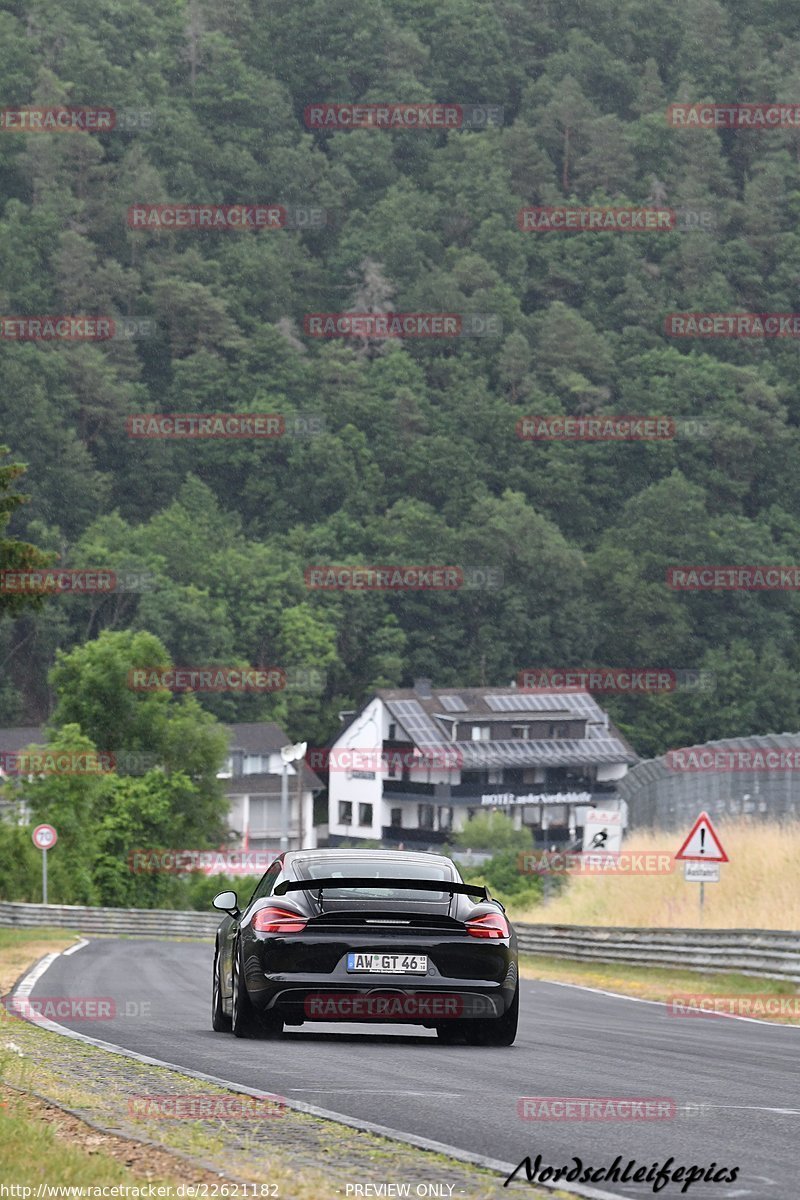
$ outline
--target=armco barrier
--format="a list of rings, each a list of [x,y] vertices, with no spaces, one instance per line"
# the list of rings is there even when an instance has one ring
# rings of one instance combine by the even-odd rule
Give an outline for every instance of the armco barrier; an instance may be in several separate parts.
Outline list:
[[[516,925],[520,952],[576,960],[589,960],[632,965],[677,967],[689,970],[728,972],[800,983],[800,931],[692,929],[658,929],[627,927],[585,927],[565,925],[524,925]]]
[[[151,909],[99,908],[65,905],[48,905],[6,902],[0,901],[0,927],[30,928],[40,926],[65,928],[83,933],[91,933],[146,936],[195,937],[212,938],[224,914],[212,911],[199,912]]]
[[[732,972],[800,984],[800,931],[685,929],[654,929],[627,927],[585,927],[565,925],[516,924],[520,952],[576,960],[589,960],[632,965],[669,966],[698,971]],[[9,903],[0,901],[0,927],[30,928],[40,926],[67,928],[82,933],[121,935],[213,938],[223,914],[196,912]]]

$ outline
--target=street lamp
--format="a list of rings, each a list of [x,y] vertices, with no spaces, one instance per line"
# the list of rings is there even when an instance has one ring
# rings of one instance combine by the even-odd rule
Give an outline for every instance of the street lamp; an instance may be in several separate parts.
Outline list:
[[[288,792],[288,764],[304,758],[307,750],[307,743],[303,742],[282,747],[280,751],[283,764],[281,787],[281,831],[280,848],[282,852],[289,849],[289,815]]]

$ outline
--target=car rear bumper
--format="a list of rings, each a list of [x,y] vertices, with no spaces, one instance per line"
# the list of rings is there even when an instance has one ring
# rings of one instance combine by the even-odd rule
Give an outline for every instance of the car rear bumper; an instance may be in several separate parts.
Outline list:
[[[250,999],[257,1011],[278,1016],[291,1023],[310,1021],[393,1021],[431,1025],[455,1019],[493,1019],[504,1015],[513,1000],[518,980],[516,944],[512,939],[479,941],[462,935],[403,938],[366,936],[343,939],[340,934],[290,937],[250,937],[244,946],[245,974]],[[427,974],[365,973],[347,971],[347,953],[357,951],[428,955]],[[381,1003],[381,998],[396,997],[395,1001]]]
[[[398,981],[397,976],[375,977],[358,983],[333,980],[328,976],[307,977],[290,981],[266,978],[264,987],[251,996],[256,1007],[264,1013],[280,1016],[287,1022],[324,1021],[394,1022],[433,1025],[456,1019],[493,1019],[503,1016],[513,999],[517,975],[502,984],[486,981],[465,985],[464,980],[420,979]]]

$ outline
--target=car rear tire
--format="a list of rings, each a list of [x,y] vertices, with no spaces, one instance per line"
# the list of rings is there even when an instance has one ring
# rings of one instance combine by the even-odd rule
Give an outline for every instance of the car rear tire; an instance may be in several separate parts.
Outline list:
[[[236,1037],[245,1038],[252,1036],[255,1031],[255,1014],[251,1000],[247,991],[240,943],[234,951],[233,960],[232,983],[232,1031]]]
[[[214,961],[212,991],[212,1029],[216,1032],[230,1032],[232,1025],[231,1017],[225,1014],[222,1003],[222,993],[219,969],[219,951],[218,946],[215,950]]]
[[[505,1013],[499,1018],[486,1022],[485,1037],[485,1044],[493,1046],[510,1046],[514,1044],[517,1035],[519,1015],[519,982],[517,984],[512,1001]]]

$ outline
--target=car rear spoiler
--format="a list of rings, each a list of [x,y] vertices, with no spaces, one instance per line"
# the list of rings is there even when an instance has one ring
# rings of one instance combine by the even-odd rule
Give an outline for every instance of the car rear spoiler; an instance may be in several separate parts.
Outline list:
[[[445,880],[431,880],[388,878],[381,879],[352,877],[344,879],[340,878],[311,879],[295,881],[284,881],[275,887],[273,895],[282,895],[294,891],[321,891],[347,889],[372,889],[377,888],[428,891],[442,891],[450,894],[451,898],[455,894],[472,896],[486,902],[490,899],[487,887]]]

